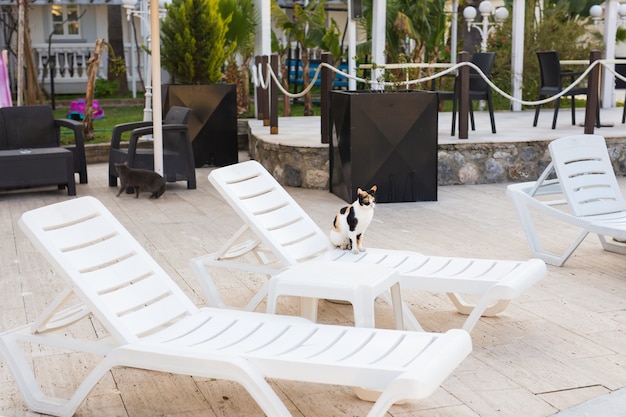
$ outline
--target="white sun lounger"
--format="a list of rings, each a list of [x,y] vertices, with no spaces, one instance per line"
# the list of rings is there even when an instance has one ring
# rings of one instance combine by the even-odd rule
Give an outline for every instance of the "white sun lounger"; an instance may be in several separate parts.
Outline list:
[[[604,249],[626,255],[626,245],[612,239],[626,240],[626,204],[619,188],[607,149],[605,139],[598,135],[574,135],[550,141],[549,148],[552,160],[537,181],[512,184],[507,187],[507,193],[512,198],[528,240],[533,255],[538,257],[555,266],[562,266],[589,233],[597,234]],[[580,233],[573,243],[561,254],[544,249],[540,239],[540,233],[533,218],[533,212],[546,215],[553,219],[580,229]]]
[[[471,339],[466,331],[452,330],[442,334],[321,325],[300,318],[211,308],[197,308],[166,273],[99,201],[90,196],[62,202],[24,213],[19,224],[32,242],[68,282],[68,286],[35,322],[0,334],[0,355],[13,375],[24,400],[33,411],[58,416],[72,416],[94,386],[111,368],[121,366],[211,378],[227,379],[241,383],[268,416],[277,417],[290,416],[289,411],[265,379],[271,378],[360,387],[382,392],[367,416],[383,416],[393,403],[402,399],[416,400],[429,396],[446,379],[471,351]],[[52,398],[44,394],[32,366],[30,348],[40,357],[50,349],[40,349],[38,345],[55,347],[70,352],[87,352],[104,357],[87,376],[70,399]],[[106,334],[86,339],[72,337],[72,326],[87,316],[100,323]]]
[[[494,315],[504,310],[509,303],[546,275],[545,263],[538,259],[523,261],[512,261],[426,256],[416,252],[378,249],[371,249],[356,255],[348,251],[332,248],[328,237],[262,165],[255,161],[247,161],[213,170],[209,176],[209,180],[243,221],[243,226],[215,253],[193,259],[191,265],[202,286],[209,306],[226,307],[211,276],[210,267],[221,267],[274,275],[286,267],[315,260],[333,260],[339,262],[358,262],[390,266],[399,269],[401,289],[447,293],[460,313],[470,314],[462,328],[470,332],[482,315]],[[417,330],[422,329],[408,307],[404,304],[404,321],[407,328]],[[254,310],[267,293],[267,287],[263,287],[247,305],[247,310]],[[466,302],[461,295],[480,296],[475,306]],[[257,263],[250,262],[248,254],[253,254]]]

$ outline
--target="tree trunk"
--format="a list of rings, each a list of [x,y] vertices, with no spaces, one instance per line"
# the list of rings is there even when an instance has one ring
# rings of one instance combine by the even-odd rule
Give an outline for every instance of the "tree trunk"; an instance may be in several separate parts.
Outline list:
[[[100,64],[102,47],[105,41],[101,39],[97,39],[93,53],[87,62],[87,72],[88,78],[86,92],[86,98],[83,123],[83,135],[85,141],[90,141],[94,139],[93,118],[93,102],[95,86],[95,82],[98,68]]]
[[[304,88],[308,87],[310,82],[309,73],[309,66],[310,68],[308,49],[301,45],[301,58],[303,69],[303,84]],[[308,91],[304,96],[304,116],[313,116],[314,114],[312,107],[312,102],[311,91]]]
[[[24,7],[24,35],[23,56],[25,61],[26,73],[26,87],[25,91],[24,104],[28,105],[43,104],[44,100],[37,77],[35,64],[34,62],[31,44],[29,20],[28,15],[28,7]]]
[[[286,60],[286,56],[283,54],[281,57],[282,87],[287,91],[289,91],[289,75]],[[291,117],[291,100],[289,96],[283,93],[283,117]]]
[[[123,41],[123,28],[122,9],[120,5],[109,5],[107,8],[108,22],[108,42],[110,45],[109,55],[107,77],[108,81],[117,81],[119,85],[118,93],[125,95],[129,93],[128,81],[127,77]]]

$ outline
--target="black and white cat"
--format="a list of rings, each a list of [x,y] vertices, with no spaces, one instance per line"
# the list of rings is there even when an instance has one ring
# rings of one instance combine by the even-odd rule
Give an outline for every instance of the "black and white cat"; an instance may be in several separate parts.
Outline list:
[[[357,198],[354,203],[341,208],[335,217],[332,228],[330,232],[330,239],[332,244],[342,249],[351,250],[355,255],[366,250],[362,245],[364,232],[370,223],[373,217],[375,202],[375,193],[377,189],[376,184],[367,191],[363,191],[360,187],[357,191]]]
[[[128,188],[134,189],[136,198],[138,198],[140,192],[151,192],[150,198],[159,198],[165,191],[166,182],[162,176],[153,171],[141,169],[133,169],[124,164],[114,163],[120,179],[120,190],[117,195],[119,197],[122,192]]]

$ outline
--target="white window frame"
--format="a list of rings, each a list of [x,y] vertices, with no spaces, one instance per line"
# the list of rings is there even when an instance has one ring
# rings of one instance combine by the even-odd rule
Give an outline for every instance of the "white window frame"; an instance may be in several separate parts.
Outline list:
[[[54,31],[56,27],[62,23],[63,33],[56,33],[52,36],[56,38],[71,39],[76,39],[81,37],[81,29],[79,21],[80,11],[80,5],[76,4],[71,4],[67,5],[52,5],[50,11],[51,28]],[[68,20],[68,7],[76,8],[76,20]],[[55,22],[54,17],[55,16],[54,11],[57,10],[61,10],[61,22]],[[69,34],[69,26],[76,23],[77,29],[77,34]]]

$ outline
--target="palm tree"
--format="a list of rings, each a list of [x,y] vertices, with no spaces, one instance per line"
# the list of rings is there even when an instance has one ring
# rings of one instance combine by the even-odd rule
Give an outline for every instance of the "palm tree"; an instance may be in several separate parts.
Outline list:
[[[257,24],[257,18],[253,0],[220,0],[219,10],[225,20],[229,15],[231,18],[226,35],[226,39],[228,43],[235,45],[233,53],[228,57],[227,61],[225,77],[226,81],[237,84],[237,106],[239,115],[249,113],[250,109],[249,80],[249,66],[254,54],[254,40]]]
[[[287,55],[292,43],[288,38],[283,39],[277,35],[275,31],[272,31],[272,51],[277,53],[279,57],[281,72],[281,85],[287,92],[289,89],[289,68],[287,65]],[[287,117],[291,116],[291,104],[290,97],[283,93],[283,116]],[[273,18],[278,15],[283,16],[287,19],[286,15],[284,13],[274,0],[272,3],[272,16]],[[278,10],[275,13],[274,8],[275,4]]]
[[[303,69],[303,83],[305,86],[309,85],[309,48],[318,47],[323,44],[323,40],[326,35],[327,30],[326,26],[326,15],[325,8],[326,0],[312,0],[304,6],[294,3],[293,14],[291,20],[281,9],[279,14],[273,16],[274,21],[278,29],[282,30],[288,39],[298,42],[301,53],[301,57]],[[312,101],[310,92],[304,96],[304,115],[309,116],[314,114],[312,107]],[[276,10],[276,6],[271,10]]]

